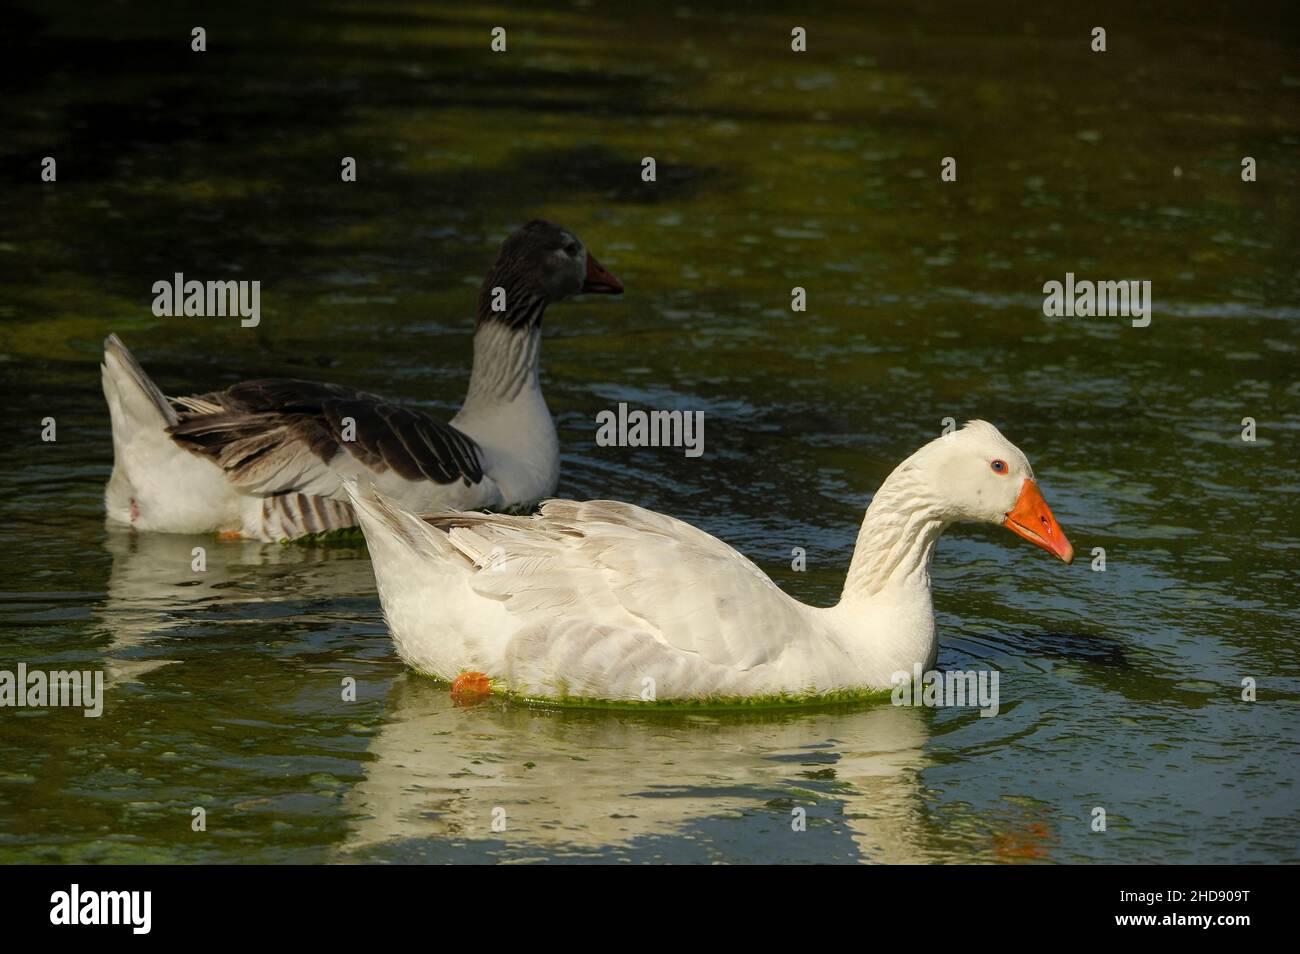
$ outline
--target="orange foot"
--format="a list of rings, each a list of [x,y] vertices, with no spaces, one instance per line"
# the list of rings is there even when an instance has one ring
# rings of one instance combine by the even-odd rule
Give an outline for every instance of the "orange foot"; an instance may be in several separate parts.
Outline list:
[[[451,695],[454,703],[458,705],[471,704],[481,700],[491,693],[491,686],[489,677],[479,672],[463,672],[452,682]]]
[[[242,532],[235,530],[227,530],[225,531],[220,531],[218,534],[219,539],[226,540],[236,540],[242,538]]]

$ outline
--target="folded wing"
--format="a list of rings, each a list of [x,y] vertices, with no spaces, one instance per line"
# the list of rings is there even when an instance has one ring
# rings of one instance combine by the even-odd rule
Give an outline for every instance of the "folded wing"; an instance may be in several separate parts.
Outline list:
[[[167,429],[176,442],[194,453],[208,457],[222,467],[231,483],[250,495],[267,496],[294,493],[310,496],[341,495],[336,468],[345,453],[375,476],[390,471],[410,481],[425,480],[444,485],[459,481],[472,486],[483,479],[481,452],[473,440],[450,425],[438,421],[421,412],[392,404],[378,396],[342,386],[291,379],[262,379],[241,383],[223,391],[172,400],[178,409],[178,421]]]
[[[621,502],[551,500],[533,517],[463,514],[428,521],[447,532],[452,545],[476,565],[469,584],[481,596],[501,601],[520,622],[527,639],[553,656],[564,649],[556,642],[594,639],[593,633],[618,631],[622,640],[633,634],[644,649],[647,638],[669,653],[653,653],[665,659],[686,655],[736,672],[774,662],[790,646],[790,635],[806,627],[802,606],[784,593],[755,564],[724,542],[679,520]]]

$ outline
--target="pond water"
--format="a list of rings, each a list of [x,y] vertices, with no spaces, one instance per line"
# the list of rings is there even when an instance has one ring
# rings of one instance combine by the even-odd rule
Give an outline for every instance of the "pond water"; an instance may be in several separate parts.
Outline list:
[[[1239,16],[1106,5],[1088,19],[1021,4],[847,13],[817,3],[794,19],[773,4],[469,6],[443,3],[232,4],[213,14],[55,2],[16,11],[5,35],[0,257],[0,384],[9,436],[0,481],[0,667],[104,669],[103,716],[68,709],[0,708],[0,861],[126,862],[511,861],[1300,861],[1300,648],[1295,566],[1300,554],[1300,273],[1297,269],[1300,61],[1280,3]],[[564,302],[547,312],[542,380],[562,443],[561,496],[621,498],[684,518],[737,546],[797,597],[823,605],[836,600],[865,504],[894,465],[953,419],[988,418],[1024,450],[1080,558],[1069,568],[998,528],[954,527],[933,565],[942,669],[999,669],[1001,712],[864,705],[761,711],[563,711],[500,701],[454,706],[446,686],[405,671],[390,646],[362,542],[273,546],[107,529],[100,499],[113,457],[97,367],[103,336],[117,331],[167,393],[189,393],[269,374],[336,380],[449,414],[464,395],[475,288],[503,235],[534,216],[570,226],[627,286],[626,296]],[[152,317],[150,287],[177,272],[262,281],[262,322]],[[705,411],[706,454],[596,446],[595,415],[618,404]],[[1153,320],[1044,317],[1042,286],[1066,276],[1152,282]],[[790,28],[807,26],[809,52],[790,52]],[[358,158],[358,182],[339,182],[341,156]],[[38,181],[43,155],[57,157],[58,182]],[[495,25],[507,27],[508,53],[487,49]],[[1108,27],[1107,53],[1088,48],[1095,24]],[[189,30],[207,29],[208,52],[190,52]],[[942,157],[957,158],[957,181],[940,182]],[[790,311],[794,285],[807,289],[807,312]],[[1257,182],[1241,181],[1242,157],[1257,160]],[[207,571],[191,570],[192,547],[207,548]],[[657,159],[657,182],[640,179],[645,156]]]

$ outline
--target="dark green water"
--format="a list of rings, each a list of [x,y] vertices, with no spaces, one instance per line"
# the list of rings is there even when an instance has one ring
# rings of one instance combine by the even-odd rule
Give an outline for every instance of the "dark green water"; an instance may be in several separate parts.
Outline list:
[[[1300,553],[1299,56],[1283,3],[1244,14],[1104,6],[1090,15],[1046,14],[1033,4],[783,15],[776,5],[471,7],[461,4],[230,4],[220,14],[41,2],[8,18],[0,59],[7,91],[0,109],[0,382],[7,436],[0,478],[0,667],[107,669],[103,717],[62,709],[0,709],[0,861],[651,860],[694,861],[1300,861],[1300,649],[1295,566]],[[1001,670],[1001,714],[872,706],[759,713],[561,713],[500,702],[456,708],[445,687],[405,672],[389,646],[362,545],[272,547],[106,530],[100,501],[112,454],[97,365],[102,337],[116,330],[170,394],[271,374],[329,378],[449,413],[464,395],[475,287],[502,236],[535,215],[572,227],[628,287],[624,299],[567,302],[549,311],[542,366],[564,453],[561,495],[626,499],[688,519],[736,545],[803,600],[835,600],[864,506],[888,470],[952,419],[989,418],[1030,456],[1047,497],[1082,558],[1068,568],[997,528],[954,528],[934,564],[941,668]],[[262,324],[152,317],[150,286],[175,272],[263,281]],[[706,411],[706,454],[596,447],[595,413],[619,403]],[[1044,318],[1041,286],[1065,276],[1152,281],[1154,320]],[[788,52],[794,24],[809,28],[809,53]],[[509,53],[487,52],[494,25],[508,27]],[[341,156],[358,157],[358,183],[339,183]],[[58,157],[58,183],[38,182],[43,155]],[[209,52],[189,52],[191,26],[208,28]],[[1088,50],[1090,27],[1108,28],[1108,53]],[[958,181],[939,182],[940,158],[957,157]],[[808,312],[790,312],[791,286],[808,289]],[[657,158],[658,182],[640,181],[641,157]],[[1241,182],[1241,157],[1257,159],[1258,182]],[[789,569],[793,546],[807,548],[808,572]],[[193,546],[208,548],[207,572],[191,572]],[[40,441],[42,418],[57,419],[57,442]],[[1240,700],[1244,677],[1258,680],[1258,702]],[[207,832],[191,832],[192,808],[207,810]],[[795,807],[807,809],[808,831],[790,831]],[[1092,548],[1106,548],[1106,572],[1090,569]],[[1108,831],[1090,830],[1096,806],[1107,809]],[[1242,418],[1257,420],[1258,440],[1241,440]]]

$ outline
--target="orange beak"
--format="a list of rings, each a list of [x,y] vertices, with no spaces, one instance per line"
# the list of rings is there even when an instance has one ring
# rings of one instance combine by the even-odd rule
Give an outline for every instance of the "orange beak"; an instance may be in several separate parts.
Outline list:
[[[1042,495],[1035,481],[1026,477],[1016,505],[1007,515],[1003,525],[1015,533],[1053,554],[1068,565],[1073,561],[1074,549],[1064,534]]]

